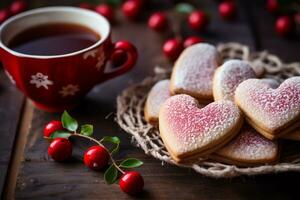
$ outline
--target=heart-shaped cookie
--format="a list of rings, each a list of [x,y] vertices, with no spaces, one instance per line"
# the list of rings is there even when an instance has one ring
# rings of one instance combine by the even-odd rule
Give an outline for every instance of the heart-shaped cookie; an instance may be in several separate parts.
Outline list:
[[[268,84],[271,88],[275,89],[276,88],[280,85],[278,81],[274,79],[268,78],[262,78],[264,79],[260,79],[263,83]]]
[[[300,141],[300,128],[295,128],[297,129],[293,130],[290,132],[286,134],[284,134],[281,138],[285,139],[292,140]],[[265,83],[269,85],[270,87],[274,89],[278,87],[281,84],[277,83],[279,82],[273,79],[265,78],[263,79],[259,79],[261,80]],[[297,124],[294,126],[298,126]]]
[[[235,94],[235,101],[245,114],[248,122],[259,132],[269,139],[274,139],[289,132],[290,132],[298,126],[295,122],[299,121],[300,115],[300,77],[293,77],[286,80],[276,89],[271,88],[269,85],[258,79],[249,79],[241,83],[237,88]]]
[[[171,96],[171,94],[169,90],[170,85],[170,81],[168,80],[162,80],[158,82],[153,86],[148,95],[147,98],[145,105],[144,112],[146,121],[152,124],[156,124],[158,122],[158,118],[159,110],[161,105],[165,100]]]
[[[176,95],[167,99],[161,107],[159,114],[159,128],[161,137],[171,156],[177,162],[182,162],[200,156],[209,154],[219,148],[235,136],[238,132],[241,126],[242,126],[243,118],[239,109],[233,102],[225,100],[214,102],[201,109],[196,99],[188,95]]]
[[[254,129],[248,125],[244,125],[238,135],[234,139],[211,155],[210,157],[214,159],[225,163],[244,166],[262,164],[273,163],[277,160],[279,155],[279,151],[277,141],[273,141],[269,140],[262,136]]]
[[[234,101],[234,93],[237,86],[242,82],[250,78],[256,78],[256,75],[249,62],[240,60],[231,60],[227,61],[220,67],[216,70],[213,79],[213,92],[214,100],[219,100],[224,99]]]
[[[208,102],[212,101],[213,97],[212,92],[212,80],[215,69],[220,65],[220,58],[217,49],[213,46],[209,44],[203,43],[193,45],[184,50],[180,56],[177,60],[174,66],[171,77],[171,85],[170,89],[172,94],[187,94],[192,96],[196,98],[201,102]]]
[[[288,133],[283,135],[281,138],[285,139],[292,140],[300,141],[300,128],[296,128],[296,129],[291,131],[291,132]],[[264,83],[268,84],[271,88],[275,89],[276,88],[280,85],[277,80],[272,79],[264,78],[266,79],[261,79]],[[297,124],[294,126],[298,126]]]

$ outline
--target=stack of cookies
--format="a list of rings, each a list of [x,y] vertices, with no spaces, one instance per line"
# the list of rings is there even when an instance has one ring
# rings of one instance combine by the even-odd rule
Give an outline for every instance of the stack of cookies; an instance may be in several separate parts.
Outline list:
[[[155,84],[149,93],[145,105],[145,118],[150,124],[158,125],[161,137],[172,158],[177,162],[190,162],[200,157],[205,157],[229,164],[249,166],[276,162],[280,156],[277,138],[300,139],[300,129],[298,130],[300,114],[300,77],[289,78],[280,84],[272,79],[258,79],[263,74],[256,74],[250,62],[239,60],[229,60],[223,63],[216,48],[209,44],[202,43],[186,48],[176,62],[174,66],[170,80],[162,80]]]

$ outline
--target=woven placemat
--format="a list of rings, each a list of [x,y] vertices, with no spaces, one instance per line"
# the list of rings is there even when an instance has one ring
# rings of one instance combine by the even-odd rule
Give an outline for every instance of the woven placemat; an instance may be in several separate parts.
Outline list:
[[[252,175],[290,171],[300,171],[300,146],[286,145],[290,149],[284,149],[279,162],[273,165],[266,165],[251,167],[242,167],[225,164],[211,160],[200,158],[195,163],[183,164],[178,164],[173,161],[165,147],[160,137],[158,128],[147,123],[144,118],[144,105],[148,92],[157,81],[165,78],[169,78],[172,69],[157,67],[155,69],[155,76],[146,78],[145,80],[124,90],[121,95],[117,97],[117,109],[116,120],[120,127],[132,136],[132,143],[144,150],[143,151],[148,155],[150,155],[159,160],[182,167],[191,168],[197,172],[206,176],[218,178],[225,178],[243,175]],[[227,43],[223,44],[219,44],[217,47],[224,61],[228,59],[237,59],[246,60],[252,62],[254,69],[258,74],[264,72],[263,77],[276,79],[277,81],[281,82],[287,78],[300,75],[300,63],[291,63],[287,64],[282,62],[278,57],[267,52],[252,53],[248,46],[236,43]]]

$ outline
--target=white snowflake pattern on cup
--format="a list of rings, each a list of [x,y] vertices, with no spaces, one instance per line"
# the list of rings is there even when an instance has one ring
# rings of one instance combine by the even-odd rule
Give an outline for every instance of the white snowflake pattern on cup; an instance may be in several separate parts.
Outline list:
[[[76,85],[68,84],[67,86],[63,86],[61,90],[58,92],[63,96],[61,97],[73,96],[80,90],[78,85]]]
[[[83,53],[83,57],[85,60],[89,58],[89,57],[94,58],[98,57],[97,58],[97,62],[95,66],[95,67],[99,72],[104,63],[105,59],[105,58],[102,47],[98,48],[100,49],[95,49],[85,53],[84,55]]]
[[[9,79],[10,79],[11,83],[15,85],[16,83],[11,74],[6,70],[4,70],[5,73]]]
[[[39,72],[35,75],[32,75],[31,77],[30,84],[34,84],[37,88],[43,87],[48,90],[49,89],[48,86],[53,85],[53,81],[49,80],[47,75],[43,75],[43,74]]]
[[[101,68],[104,64],[105,58],[104,53],[102,53],[98,56],[97,61],[97,62],[96,66],[95,66],[98,71],[100,71]]]
[[[99,50],[98,49],[94,49],[94,50],[89,51],[83,54],[83,57],[85,60],[89,58],[90,57],[95,58],[96,57]]]

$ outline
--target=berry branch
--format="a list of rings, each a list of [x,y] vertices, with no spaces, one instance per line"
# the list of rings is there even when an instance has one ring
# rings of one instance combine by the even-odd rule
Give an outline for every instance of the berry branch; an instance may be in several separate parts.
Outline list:
[[[71,135],[75,136],[85,138],[90,140],[94,142],[105,149],[108,153],[110,151],[100,142],[104,140],[102,139],[99,141],[91,137],[85,135],[79,134],[75,132]],[[118,164],[117,164],[112,155],[114,153],[112,152],[109,153],[110,159],[111,161],[114,166],[123,174],[125,174],[124,170],[122,170]]]
[[[124,160],[116,161],[113,156],[113,155],[119,151],[120,139],[115,136],[106,136],[99,140],[92,137],[93,133],[93,125],[89,124],[85,124],[81,126],[80,131],[78,131],[78,122],[65,111],[62,115],[61,121],[53,121],[47,124],[44,129],[44,138],[48,140],[53,140],[48,149],[49,156],[54,160],[59,162],[64,161],[70,158],[72,154],[72,144],[69,139],[71,137],[78,137],[90,140],[97,145],[91,147],[84,153],[84,164],[92,170],[101,170],[107,166],[110,160],[111,163],[104,173],[104,178],[107,184],[112,184],[116,182],[120,173],[122,174],[119,183],[122,190],[126,193],[134,195],[142,191],[144,183],[142,176],[138,172],[132,171],[127,172],[122,169],[126,169],[135,168],[141,166],[143,162],[134,158],[128,158]],[[114,147],[111,151],[102,143],[106,142],[113,143]]]

